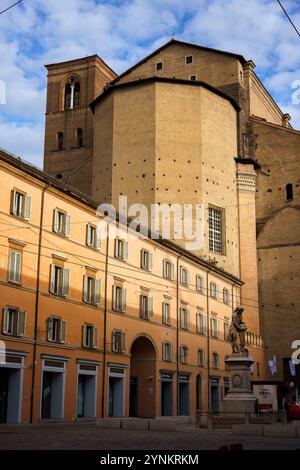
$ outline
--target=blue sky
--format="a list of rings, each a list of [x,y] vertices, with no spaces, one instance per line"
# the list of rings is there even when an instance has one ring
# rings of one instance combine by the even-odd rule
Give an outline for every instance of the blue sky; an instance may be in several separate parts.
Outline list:
[[[118,74],[173,37],[186,41],[239,53],[256,63],[256,72],[285,112],[289,112],[293,118],[292,125],[300,129],[300,104],[292,103],[293,87],[300,78],[300,40],[275,0],[91,0],[23,0],[23,3],[0,16],[0,80],[6,84],[6,104],[0,104],[0,146],[41,167],[43,159],[46,72],[44,64],[67,60],[96,53],[106,61]],[[300,30],[300,0],[281,0],[296,24]],[[0,11],[12,4],[15,0],[0,0]]]

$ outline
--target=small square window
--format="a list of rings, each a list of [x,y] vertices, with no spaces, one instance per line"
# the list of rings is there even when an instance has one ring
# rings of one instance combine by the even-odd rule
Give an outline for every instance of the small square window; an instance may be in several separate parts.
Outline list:
[[[193,62],[193,57],[192,55],[190,56],[186,56],[185,60],[186,64],[192,64]]]
[[[157,71],[164,69],[163,68],[163,62],[159,62],[155,64],[157,65],[155,66]]]
[[[197,76],[195,75],[191,75],[190,78],[191,81],[196,81],[197,80]]]

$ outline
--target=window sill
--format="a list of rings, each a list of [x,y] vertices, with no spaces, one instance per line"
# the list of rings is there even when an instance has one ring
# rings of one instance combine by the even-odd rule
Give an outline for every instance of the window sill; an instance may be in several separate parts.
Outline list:
[[[13,285],[17,287],[21,287],[22,285],[22,283],[20,282],[9,280],[8,279],[8,284]]]

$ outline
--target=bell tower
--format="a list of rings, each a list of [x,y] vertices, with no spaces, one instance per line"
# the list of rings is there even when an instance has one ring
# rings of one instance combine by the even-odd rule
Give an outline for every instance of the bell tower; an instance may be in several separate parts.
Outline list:
[[[105,86],[116,77],[115,72],[106,65],[96,54],[88,57],[54,64],[46,65],[48,73],[44,159],[44,171],[58,179],[64,178],[64,182],[74,187],[87,195],[91,195],[92,176],[93,140],[93,115],[88,105],[102,92]]]

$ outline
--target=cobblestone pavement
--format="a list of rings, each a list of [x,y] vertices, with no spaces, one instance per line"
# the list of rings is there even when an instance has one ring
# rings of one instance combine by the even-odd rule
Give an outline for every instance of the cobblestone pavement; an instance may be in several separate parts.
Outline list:
[[[0,425],[0,450],[53,450],[57,449],[72,450],[131,450],[135,449],[150,450],[166,449],[171,450],[213,450],[225,445],[242,443],[244,449],[250,450],[259,449],[265,450],[270,449],[300,449],[300,439],[276,438],[245,436],[234,436],[228,431],[220,431],[196,430],[191,426],[183,426],[176,432],[137,431],[106,429],[99,428],[92,424],[40,424],[38,425],[21,425],[17,426],[5,425]]]

